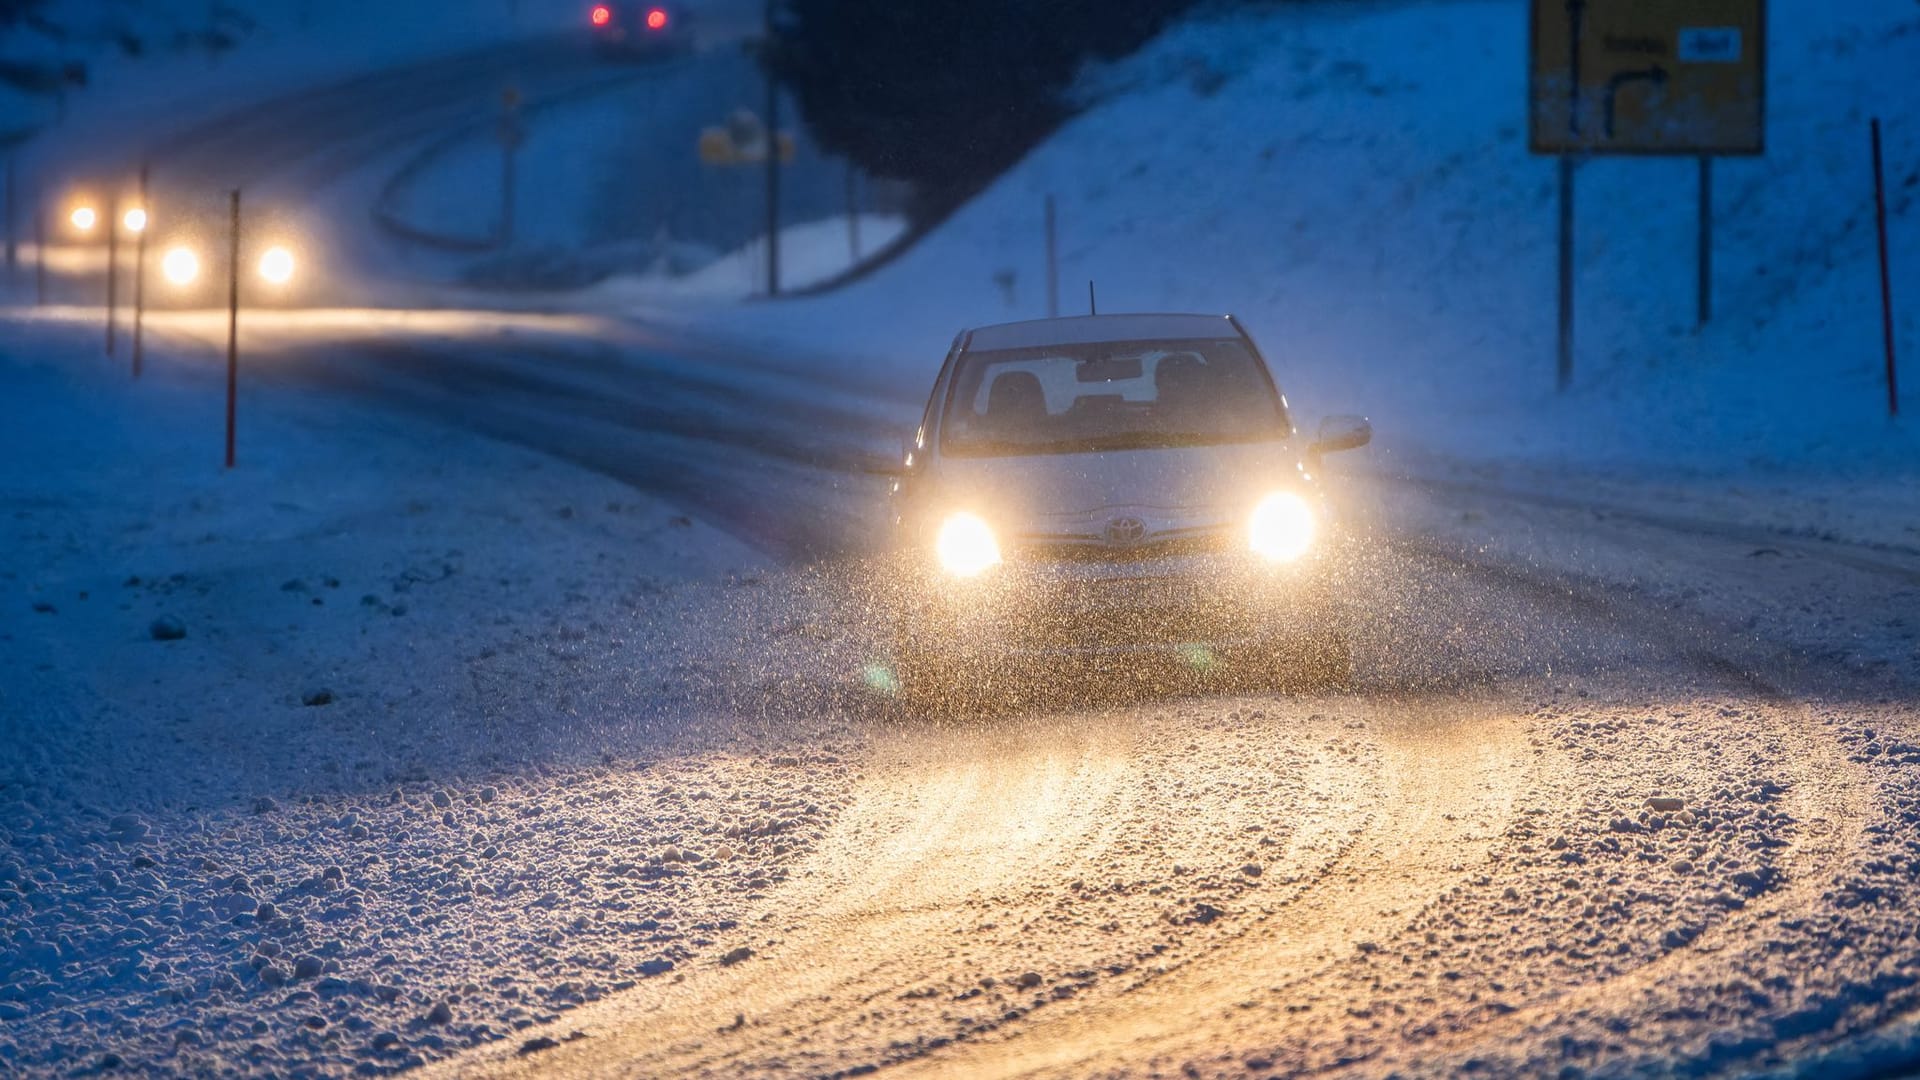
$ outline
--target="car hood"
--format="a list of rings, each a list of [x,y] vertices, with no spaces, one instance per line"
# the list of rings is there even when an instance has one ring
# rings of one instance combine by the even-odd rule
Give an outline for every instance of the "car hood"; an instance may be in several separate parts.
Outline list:
[[[947,459],[942,462],[941,500],[954,508],[971,507],[989,517],[1004,534],[1032,541],[1085,542],[1149,542],[1236,524],[1259,497],[1275,489],[1300,483],[1301,459],[1289,441],[1261,443],[1065,454]]]

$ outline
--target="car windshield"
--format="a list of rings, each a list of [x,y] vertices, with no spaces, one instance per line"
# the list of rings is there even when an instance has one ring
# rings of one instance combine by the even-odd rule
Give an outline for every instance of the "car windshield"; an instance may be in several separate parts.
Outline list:
[[[965,353],[954,375],[942,424],[942,452],[961,457],[1192,446],[1283,438],[1289,431],[1281,401],[1263,366],[1241,339],[1230,339],[1116,342]]]

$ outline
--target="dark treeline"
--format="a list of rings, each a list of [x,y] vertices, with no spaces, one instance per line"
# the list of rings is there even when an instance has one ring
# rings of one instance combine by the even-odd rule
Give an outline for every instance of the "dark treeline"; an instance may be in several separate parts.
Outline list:
[[[126,0],[107,6],[104,14],[48,4],[45,0],[0,0],[0,84],[28,94],[59,95],[85,85],[88,80],[87,54],[103,45],[135,58],[162,51],[220,54],[232,50],[254,27],[254,20],[238,7],[223,0],[212,0],[203,6],[147,0]]]
[[[799,100],[809,130],[825,150],[847,156],[870,174],[909,182],[918,194],[917,212],[936,215],[978,191],[1062,122],[1070,111],[1064,95],[1084,61],[1120,57],[1136,49],[1196,0],[783,0],[774,67]]]

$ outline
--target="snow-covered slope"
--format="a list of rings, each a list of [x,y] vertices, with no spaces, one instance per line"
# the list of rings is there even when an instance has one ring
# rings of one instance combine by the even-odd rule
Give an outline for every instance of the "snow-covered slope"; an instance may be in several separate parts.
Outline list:
[[[393,63],[577,25],[580,11],[575,5],[491,0],[408,0],[400,4],[361,0],[228,0],[210,4],[200,0],[52,0],[35,20],[0,29],[0,56],[15,65],[56,70],[72,67],[85,78],[64,96],[0,84],[0,131],[37,128],[57,135],[62,158],[92,140],[112,142],[246,99],[323,78],[335,78]],[[30,165],[39,148],[28,146]]]
[[[1063,308],[1084,311],[1087,279],[1098,279],[1101,309],[1226,309],[1245,319],[1308,414],[1364,410],[1379,420],[1384,443],[1465,457],[1689,467],[1909,468],[1920,441],[1885,418],[1866,118],[1876,111],[1886,124],[1896,285],[1909,299],[1896,317],[1901,342],[1914,353],[1920,292],[1920,91],[1909,75],[1920,52],[1920,10],[1909,0],[1773,5],[1767,155],[1720,161],[1717,170],[1716,320],[1697,333],[1694,324],[1695,163],[1690,159],[1598,159],[1579,169],[1576,388],[1556,396],[1556,165],[1525,149],[1526,5],[1510,0],[1420,4],[1291,4],[1180,25],[1133,59],[1085,79],[1090,109],[905,258],[865,283],[820,300],[708,314],[716,326],[743,336],[805,340],[825,354],[867,356],[885,376],[921,389],[958,327],[1044,314],[1043,199],[1059,201]]]

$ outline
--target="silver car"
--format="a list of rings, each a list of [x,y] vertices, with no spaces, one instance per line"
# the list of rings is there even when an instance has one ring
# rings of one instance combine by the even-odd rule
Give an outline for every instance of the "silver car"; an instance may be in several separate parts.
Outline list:
[[[1320,467],[1321,455],[1368,444],[1372,427],[1359,417],[1329,417],[1314,440],[1303,439],[1256,345],[1232,316],[1123,314],[1049,319],[977,328],[957,336],[892,484],[893,522],[901,534],[902,596],[891,672],[905,690],[1021,691],[1034,677],[1010,662],[1028,656],[1050,671],[1069,659],[1089,660],[1112,673],[1144,674],[1155,657],[1203,671],[1249,675],[1262,684],[1342,684],[1351,676],[1350,646],[1333,580],[1340,546]]]

